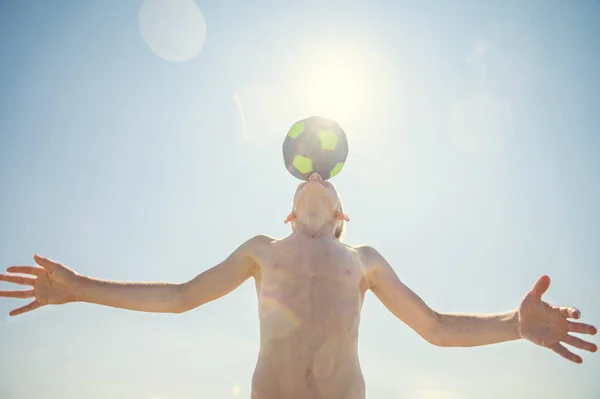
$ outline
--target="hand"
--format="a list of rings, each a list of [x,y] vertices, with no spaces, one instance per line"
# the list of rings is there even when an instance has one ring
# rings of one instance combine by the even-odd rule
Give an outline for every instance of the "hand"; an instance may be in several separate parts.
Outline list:
[[[522,337],[536,344],[550,349],[567,359],[577,363],[582,363],[582,359],[567,349],[562,343],[567,344],[579,349],[596,352],[597,346],[568,333],[596,334],[597,330],[594,326],[571,321],[567,319],[580,319],[580,311],[572,307],[558,307],[542,301],[542,296],[550,286],[550,278],[546,276],[541,276],[522,301],[518,309],[519,321],[519,332]]]
[[[0,274],[0,281],[8,282],[33,287],[28,290],[6,291],[0,291],[0,297],[23,298],[35,298],[33,302],[10,312],[10,316],[14,316],[51,304],[62,304],[75,301],[77,283],[80,276],[72,270],[63,265],[46,258],[35,255],[34,259],[38,266],[12,266],[7,269],[10,274]],[[19,276],[14,274],[22,274],[30,276]]]

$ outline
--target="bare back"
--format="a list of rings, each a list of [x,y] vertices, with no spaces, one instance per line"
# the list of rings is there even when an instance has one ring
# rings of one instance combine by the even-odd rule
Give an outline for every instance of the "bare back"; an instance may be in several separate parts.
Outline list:
[[[359,363],[357,345],[360,314],[366,288],[365,277],[357,251],[343,244],[333,237],[311,238],[307,236],[293,234],[289,238],[271,243],[257,259],[259,270],[256,277],[256,284],[259,306],[261,345],[257,366],[253,378],[252,399],[296,398],[361,399],[365,398],[365,387]]]

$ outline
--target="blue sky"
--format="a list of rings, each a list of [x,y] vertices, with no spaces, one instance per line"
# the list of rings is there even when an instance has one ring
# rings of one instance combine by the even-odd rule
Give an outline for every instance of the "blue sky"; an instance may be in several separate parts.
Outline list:
[[[34,252],[52,257],[87,275],[106,279],[136,281],[185,281],[222,260],[244,240],[261,232],[283,238],[290,230],[282,222],[289,210],[297,181],[284,170],[280,151],[284,134],[294,121],[316,114],[336,119],[347,132],[351,150],[344,171],[333,179],[351,218],[345,242],[373,245],[391,262],[403,281],[440,312],[499,312],[513,309],[542,272],[554,279],[546,299],[557,304],[579,306],[586,321],[599,325],[600,197],[599,179],[600,123],[600,5],[597,1],[419,2],[380,0],[368,2],[304,1],[290,6],[278,1],[188,2],[165,11],[160,1],[6,1],[0,3],[0,265],[31,263]],[[142,314],[83,304],[48,307],[14,319],[7,316],[21,301],[0,300],[0,398],[114,398],[167,399],[247,397],[257,353],[258,323],[253,282],[248,282],[229,296],[184,315]],[[369,398],[446,399],[508,398],[587,399],[600,396],[600,356],[586,354],[580,367],[528,342],[513,342],[484,348],[446,349],[432,347],[392,316],[369,293],[363,309],[360,350]]]

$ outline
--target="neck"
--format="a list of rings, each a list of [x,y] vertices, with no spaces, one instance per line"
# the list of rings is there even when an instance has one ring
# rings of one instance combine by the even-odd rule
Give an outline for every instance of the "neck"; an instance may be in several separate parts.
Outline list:
[[[332,237],[335,235],[336,221],[330,218],[326,219],[319,215],[299,215],[294,224],[294,232],[313,237],[324,237],[328,236]]]

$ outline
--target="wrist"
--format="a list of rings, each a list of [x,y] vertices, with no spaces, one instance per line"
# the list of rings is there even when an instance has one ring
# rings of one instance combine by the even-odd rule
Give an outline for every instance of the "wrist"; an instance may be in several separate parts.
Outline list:
[[[71,295],[71,302],[85,302],[85,294],[86,290],[89,285],[90,279],[87,277],[77,274],[74,279],[72,287]]]
[[[515,339],[519,339],[521,338],[520,327],[520,322],[518,309],[509,313],[508,322],[510,326],[511,330],[511,334],[514,338]]]

